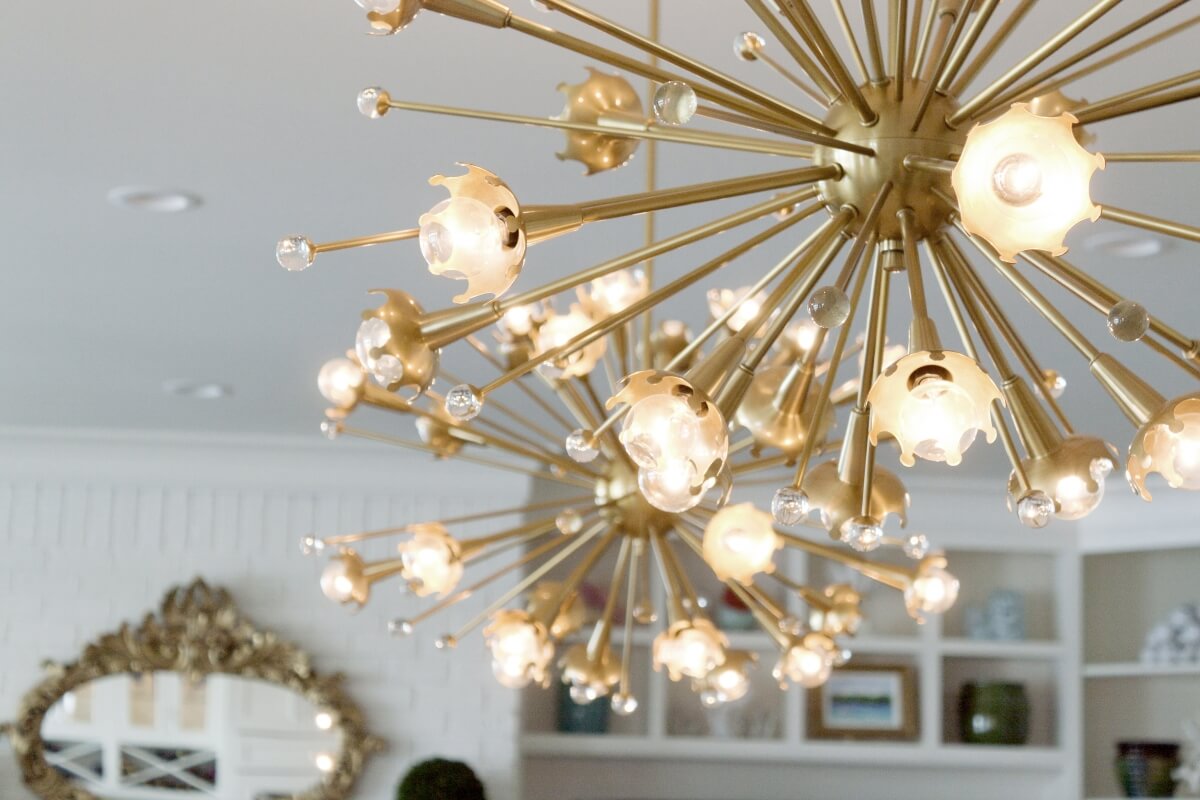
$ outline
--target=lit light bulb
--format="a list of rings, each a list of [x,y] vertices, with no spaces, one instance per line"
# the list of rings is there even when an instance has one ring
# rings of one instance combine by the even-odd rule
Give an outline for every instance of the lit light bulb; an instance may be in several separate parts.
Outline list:
[[[471,197],[457,196],[440,202],[419,218],[420,230],[419,239],[421,251],[433,274],[468,280],[481,276],[504,283],[506,289],[512,282],[505,275],[509,265],[509,259],[504,247],[509,234],[504,223],[485,203]]]
[[[714,320],[720,318],[740,301],[741,303],[724,324],[731,332],[738,333],[761,313],[767,300],[767,294],[762,291],[750,296],[751,287],[746,286],[735,290],[725,289],[710,289],[706,296],[710,313]]]
[[[805,688],[816,688],[827,682],[832,672],[836,649],[831,639],[821,635],[811,634],[792,644],[782,655],[773,673],[778,681],[788,680]]]
[[[502,328],[510,335],[516,337],[522,337],[530,335],[534,330],[541,316],[535,304],[527,304],[509,308],[498,321],[497,325]]]
[[[907,466],[914,466],[916,457],[953,466],[961,463],[962,456],[982,430],[990,443],[997,437],[990,415],[991,402],[1002,397],[993,381],[972,358],[949,351],[919,351],[905,356],[883,373],[871,388],[867,398],[871,406],[870,435],[872,443],[877,444],[882,433],[892,433],[901,449],[900,461]]]
[[[598,318],[607,317],[625,310],[634,303],[645,297],[649,290],[648,278],[642,270],[621,270],[598,278],[590,283],[586,293],[580,288],[581,299],[586,298],[590,311]]]
[[[579,304],[572,304],[568,314],[552,314],[538,328],[533,337],[536,347],[535,356],[569,344],[574,339],[594,326],[595,322]],[[560,378],[581,377],[590,373],[604,355],[607,348],[607,338],[601,337],[582,348],[578,349],[566,356],[545,362],[539,366],[539,370],[551,377]]]
[[[750,673],[757,661],[757,654],[740,650],[726,651],[724,662],[711,670],[701,679],[693,681],[693,689],[698,692],[703,703],[710,707],[725,703],[736,702],[747,695],[751,686]]]
[[[871,552],[879,548],[883,539],[883,529],[881,524],[872,517],[855,517],[844,522],[840,530],[840,537],[842,541],[858,552]]]
[[[662,462],[660,469],[638,469],[638,486],[642,494],[649,503],[659,509],[671,513],[681,513],[697,506],[703,498],[703,490],[692,491],[697,479],[697,472],[691,462],[685,459],[676,459]]]
[[[485,640],[491,654],[493,672],[498,681],[507,688],[522,688],[533,682],[544,684],[548,681],[548,668],[553,658],[554,649],[544,625],[534,620],[528,612],[517,610],[502,610],[494,614],[489,625],[484,631]]]
[[[365,565],[360,556],[352,550],[344,550],[333,557],[322,573],[320,580],[321,591],[329,600],[341,604],[356,603],[361,606],[367,601],[369,593],[369,583],[364,574]]]
[[[1018,253],[1027,250],[1044,250],[1058,256],[1067,250],[1063,242],[1068,231],[1084,219],[1097,220],[1101,209],[1090,200],[1089,185],[1095,171],[1104,167],[1104,157],[1086,151],[1074,136],[1075,117],[1065,114],[1055,117],[1037,116],[1027,104],[1017,104],[993,122],[978,125],[969,133],[961,155],[952,174],[952,184],[958,200],[963,226],[968,232],[986,239],[1005,261],[1013,261]]]
[[[1029,492],[1023,496],[1021,483],[1014,470],[1008,485],[1010,510],[1015,508],[1023,524],[1036,528],[1048,523],[1050,515],[1066,521],[1080,520],[1096,509],[1104,497],[1105,481],[1115,465],[1116,449],[1099,438],[1071,434],[1060,442],[1049,452],[1036,458],[1027,458],[1022,461],[1022,467],[1029,485]]]
[[[578,704],[588,704],[608,695],[619,682],[621,674],[621,665],[619,659],[614,658],[610,647],[606,645],[595,653],[595,658],[590,657],[588,644],[579,643],[570,647],[560,662],[562,682],[570,687],[571,699]]]
[[[757,510],[750,502],[724,507],[712,517],[705,529],[703,540],[703,557],[721,581],[732,580],[745,584],[751,584],[756,574],[773,572],[775,568],[773,561],[776,550],[782,547],[782,542],[773,529],[771,515]]]
[[[370,317],[361,323],[356,335],[355,349],[358,359],[381,386],[388,387],[400,384],[405,376],[404,364],[399,357],[383,351],[392,339],[392,330],[385,320],[375,317]]]
[[[326,731],[332,729],[335,720],[332,713],[324,711],[320,711],[314,717],[314,724],[319,730]]]
[[[905,603],[909,614],[919,622],[923,622],[925,614],[942,614],[949,610],[957,600],[960,586],[959,580],[945,569],[946,563],[943,557],[936,556],[927,558],[920,564],[916,575],[904,592]]]
[[[1131,444],[1127,464],[1127,478],[1137,494],[1145,499],[1152,499],[1144,484],[1149,474],[1158,473],[1164,477],[1170,487],[1194,491],[1200,490],[1200,392],[1171,400],[1138,431]]]
[[[439,524],[419,525],[411,539],[398,546],[403,566],[402,575],[413,592],[419,596],[435,594],[444,596],[456,587],[463,574],[464,568],[461,557],[459,543]]]
[[[318,770],[323,773],[327,773],[332,771],[336,765],[336,760],[330,753],[318,753],[314,760],[315,765]]]
[[[725,662],[725,650],[728,646],[728,640],[706,618],[679,621],[655,637],[652,647],[653,666],[657,672],[665,667],[671,680],[676,681],[684,678],[703,679],[712,669]]]
[[[323,365],[318,375],[318,389],[325,399],[340,409],[348,409],[356,404],[364,381],[363,369],[356,363],[346,358],[336,358],[328,361]]]

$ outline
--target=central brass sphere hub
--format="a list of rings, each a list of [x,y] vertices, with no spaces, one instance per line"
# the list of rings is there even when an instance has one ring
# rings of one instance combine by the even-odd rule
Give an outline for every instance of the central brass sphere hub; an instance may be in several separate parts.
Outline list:
[[[845,173],[840,179],[823,181],[818,186],[821,198],[832,212],[848,204],[860,212],[850,226],[850,232],[856,235],[880,188],[890,180],[893,187],[879,220],[880,238],[899,239],[901,232],[896,213],[907,206],[914,211],[918,236],[923,238],[945,226],[952,209],[932,190],[936,188],[953,197],[949,175],[930,170],[905,167],[904,161],[909,155],[944,160],[958,158],[966,138],[966,131],[951,129],[944,120],[959,107],[954,98],[935,93],[916,130],[912,127],[928,83],[908,79],[902,99],[897,99],[894,85],[864,85],[860,90],[879,118],[871,125],[864,124],[855,108],[841,99],[832,106],[824,122],[843,141],[872,148],[876,155],[865,155],[819,145],[813,158],[818,165],[839,164]]]

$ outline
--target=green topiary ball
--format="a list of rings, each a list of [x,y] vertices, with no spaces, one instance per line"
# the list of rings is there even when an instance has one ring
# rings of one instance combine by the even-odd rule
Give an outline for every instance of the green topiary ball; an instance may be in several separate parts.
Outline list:
[[[462,762],[436,758],[419,763],[412,767],[398,786],[397,800],[486,800],[484,788],[477,776],[469,766]]]

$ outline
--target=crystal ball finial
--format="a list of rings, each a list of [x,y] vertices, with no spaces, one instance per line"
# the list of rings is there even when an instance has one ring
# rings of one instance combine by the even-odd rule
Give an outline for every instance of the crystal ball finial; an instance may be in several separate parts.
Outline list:
[[[310,267],[315,259],[315,252],[312,242],[306,237],[298,235],[284,237],[277,243],[275,253],[277,261],[281,267],[289,271],[302,271]]]
[[[1123,300],[1112,307],[1107,316],[1107,323],[1109,331],[1114,338],[1123,342],[1133,342],[1138,341],[1144,337],[1149,328],[1150,316],[1146,308],[1133,300]]]
[[[1017,503],[1017,512],[1020,522],[1027,527],[1038,529],[1045,527],[1049,522],[1055,511],[1055,501],[1045,493],[1040,491],[1033,491],[1020,498]]]
[[[771,502],[771,512],[775,521],[781,525],[790,526],[798,524],[806,517],[810,510],[810,504],[808,496],[802,491],[793,487],[782,487],[775,492]]]
[[[845,323],[851,313],[851,306],[849,298],[843,290],[836,286],[819,287],[812,295],[808,304],[810,315],[814,323],[823,328],[828,329],[836,328]]]
[[[569,457],[578,463],[589,463],[598,457],[599,452],[594,442],[594,437],[592,433],[583,429],[576,429],[567,436],[565,442],[565,449]]]
[[[357,108],[362,115],[370,119],[377,119],[386,114],[389,108],[387,104],[390,98],[387,92],[380,87],[374,86],[363,89],[357,96]]]
[[[483,398],[475,388],[467,384],[461,384],[454,387],[445,395],[445,408],[448,414],[457,420],[466,421],[473,419],[481,412],[484,404]]]
[[[688,85],[680,81],[669,81],[659,86],[655,93],[653,100],[653,107],[656,118],[663,124],[675,126],[687,124],[692,118],[696,112],[698,103],[695,91]]]

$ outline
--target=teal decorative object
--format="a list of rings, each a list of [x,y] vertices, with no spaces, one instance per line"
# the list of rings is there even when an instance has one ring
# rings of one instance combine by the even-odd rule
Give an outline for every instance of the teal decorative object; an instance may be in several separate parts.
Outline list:
[[[560,683],[558,697],[557,728],[559,732],[570,733],[603,734],[608,732],[610,702],[608,697],[601,697],[589,703],[579,704],[570,697],[570,686]]]
[[[1118,781],[1127,797],[1133,798],[1148,797],[1171,797],[1175,796],[1176,782],[1172,773],[1180,764],[1178,743],[1166,742],[1126,741],[1117,743],[1118,754],[1115,763]]]
[[[962,741],[969,744],[1022,745],[1028,741],[1030,708],[1024,685],[1016,683],[990,682],[971,682],[963,685],[960,691],[959,704],[960,733]]]

